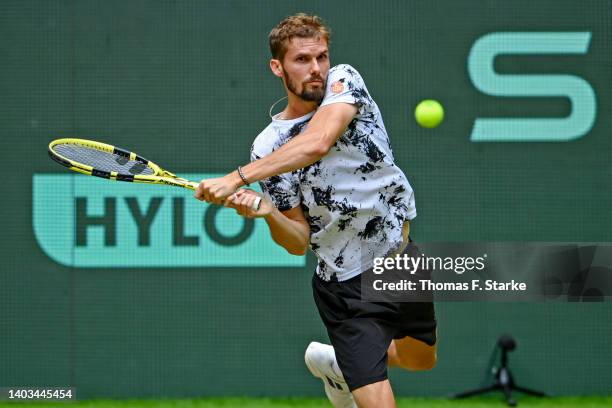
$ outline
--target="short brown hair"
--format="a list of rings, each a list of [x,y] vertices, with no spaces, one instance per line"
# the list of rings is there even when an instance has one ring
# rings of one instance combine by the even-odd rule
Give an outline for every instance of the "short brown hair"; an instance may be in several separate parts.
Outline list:
[[[269,35],[269,42],[271,54],[274,59],[282,60],[287,50],[287,44],[293,37],[304,38],[323,38],[329,46],[331,34],[330,30],[326,27],[323,21],[320,17],[313,15],[308,15],[304,13],[299,13],[294,15],[286,17],[275,27],[271,31]]]

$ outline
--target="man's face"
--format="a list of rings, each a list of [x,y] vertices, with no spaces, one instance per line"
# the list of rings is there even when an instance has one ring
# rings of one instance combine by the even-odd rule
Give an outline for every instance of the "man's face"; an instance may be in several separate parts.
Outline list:
[[[320,102],[324,96],[327,77],[330,66],[327,42],[322,38],[293,38],[288,45],[286,53],[282,61],[283,75],[285,83],[289,91],[306,101]]]

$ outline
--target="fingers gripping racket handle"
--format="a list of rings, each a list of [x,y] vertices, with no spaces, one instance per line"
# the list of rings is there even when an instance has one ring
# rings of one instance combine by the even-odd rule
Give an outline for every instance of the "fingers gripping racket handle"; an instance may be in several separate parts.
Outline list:
[[[253,211],[257,211],[259,209],[261,201],[261,197],[256,197],[255,201],[251,207]],[[185,184],[186,187],[193,190],[196,190],[199,184],[200,183],[189,181],[188,180]]]
[[[251,206],[251,208],[253,211],[257,211],[259,209],[261,201],[261,197],[255,197],[255,200]]]

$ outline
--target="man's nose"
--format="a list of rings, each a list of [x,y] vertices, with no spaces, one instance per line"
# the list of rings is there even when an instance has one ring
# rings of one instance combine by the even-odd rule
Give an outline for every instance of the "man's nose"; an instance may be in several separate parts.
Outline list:
[[[313,60],[311,66],[311,75],[314,74],[320,74],[320,67],[318,62],[316,58],[314,59]]]

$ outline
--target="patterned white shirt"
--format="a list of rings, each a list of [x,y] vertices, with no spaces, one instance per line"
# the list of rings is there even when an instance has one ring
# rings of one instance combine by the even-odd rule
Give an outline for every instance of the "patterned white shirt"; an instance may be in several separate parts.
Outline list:
[[[370,95],[360,74],[351,66],[344,64],[331,68],[328,74],[325,95],[320,106],[336,103],[346,103],[358,106],[358,113],[326,156],[308,167],[269,178],[260,182],[262,189],[281,212],[301,205],[310,227],[310,247],[319,259],[316,272],[321,279],[343,281],[349,279],[368,269],[374,257],[384,256],[401,244],[403,222],[417,216],[413,191],[403,172],[395,164],[388,136],[378,107]],[[275,119],[256,137],[251,150],[251,160],[257,160],[271,153],[305,129],[314,111],[302,117],[290,120]]]

